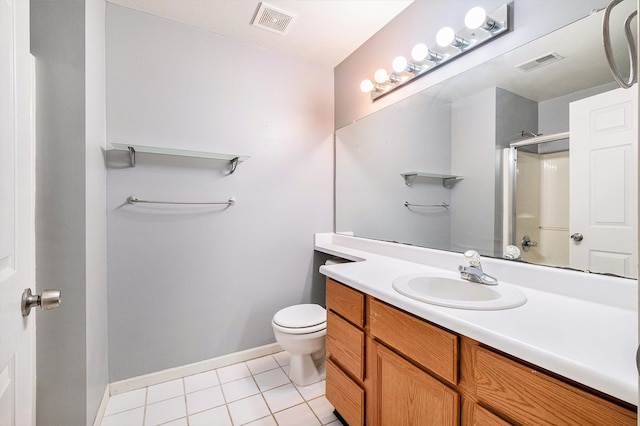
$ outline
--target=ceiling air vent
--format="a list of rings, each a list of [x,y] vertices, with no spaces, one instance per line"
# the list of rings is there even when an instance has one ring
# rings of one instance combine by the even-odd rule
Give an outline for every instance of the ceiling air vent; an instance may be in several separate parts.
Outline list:
[[[287,33],[292,23],[296,19],[297,15],[291,13],[262,2],[260,4],[252,23],[253,26],[269,31],[283,35]]]
[[[522,71],[527,72],[531,71],[540,67],[559,61],[565,58],[555,52],[549,53],[523,63],[516,66],[516,68]]]

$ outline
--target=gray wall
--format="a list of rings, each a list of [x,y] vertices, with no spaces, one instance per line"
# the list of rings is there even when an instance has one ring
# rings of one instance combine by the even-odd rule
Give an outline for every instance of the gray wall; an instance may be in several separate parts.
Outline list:
[[[390,241],[398,241],[436,248],[449,249],[450,210],[441,208],[404,207],[405,201],[415,204],[433,204],[450,203],[450,189],[443,187],[441,179],[418,178],[411,186],[406,186],[400,172],[418,172],[444,174],[450,174],[451,107],[448,102],[423,96],[417,96],[395,107],[380,111],[336,132],[336,205],[342,207],[336,210],[336,231],[341,232],[352,232],[356,235]]]
[[[505,243],[503,239],[503,182],[502,149],[508,147],[511,142],[521,138],[520,133],[523,130],[536,132],[537,126],[537,103],[500,88],[492,88],[452,103],[452,172],[464,176],[464,180],[456,184],[452,191],[452,244],[455,250],[461,251],[473,248],[486,255],[501,256]],[[495,167],[486,166],[494,163]]]
[[[564,96],[559,97],[542,102],[540,102],[538,107],[539,113],[539,131],[545,135],[569,131],[569,104],[574,101],[612,90],[619,86],[614,82],[608,84],[580,91]]]
[[[455,184],[452,190],[451,200],[452,208],[451,231],[452,249],[462,251],[472,248],[483,254],[492,253],[494,244],[494,170],[485,166],[494,162],[496,134],[496,88],[491,88],[452,103],[451,160],[452,173],[463,176],[463,180]]]
[[[288,56],[281,55],[160,18],[109,4],[107,10],[107,141],[236,154],[252,156],[231,175],[225,175],[227,164],[211,160],[192,160],[139,154],[136,168],[126,167],[126,156],[110,153],[108,175],[109,374],[111,382],[275,342],[270,321],[277,309],[300,302],[323,302],[324,284],[318,270],[320,259],[313,252],[313,233],[332,231],[333,69]],[[233,195],[238,203],[229,209],[124,205],[129,195],[160,200],[225,200]]]
[[[31,0],[31,30],[32,52],[36,58],[36,265],[37,289],[58,288],[62,293],[62,306],[57,310],[37,314],[37,417],[39,425],[79,425],[92,423],[99,403],[107,384],[106,349],[106,317],[104,309],[106,301],[105,253],[106,233],[104,224],[105,174],[104,162],[100,160],[100,145],[105,133],[98,105],[104,104],[104,96],[101,92],[100,61],[94,62],[85,55],[85,48],[92,50],[91,56],[100,57],[105,50],[100,43],[100,24],[103,5],[102,0],[83,1],[79,0],[56,1]]]
[[[86,137],[85,170],[86,200],[85,208],[86,228],[86,338],[86,351],[87,421],[91,422],[96,414],[108,383],[108,339],[107,298],[107,233],[106,200],[107,175],[105,160],[106,134],[105,37],[105,10],[106,4],[104,0],[86,0],[85,21],[85,121]]]
[[[605,7],[610,0],[513,0],[514,30],[484,46],[469,53],[372,103],[369,96],[361,92],[359,86],[362,79],[371,78],[376,69],[383,68],[390,69],[392,59],[399,55],[410,57],[411,48],[420,41],[433,46],[438,28],[449,25],[456,29],[464,26],[464,15],[471,6],[483,6],[488,12],[504,4],[505,0],[482,0],[470,3],[466,0],[418,0],[412,4],[335,68],[336,128],[340,128],[372,112],[385,107],[485,61],[588,15],[592,9]]]

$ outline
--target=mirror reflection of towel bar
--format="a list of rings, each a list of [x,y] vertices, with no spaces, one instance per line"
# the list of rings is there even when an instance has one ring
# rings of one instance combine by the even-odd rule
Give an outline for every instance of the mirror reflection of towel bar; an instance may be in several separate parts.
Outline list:
[[[429,205],[419,204],[414,204],[410,203],[407,201],[405,201],[404,206],[407,207],[436,207],[448,209],[451,206],[448,204],[443,202],[442,204],[433,204]]]
[[[226,205],[231,206],[235,205],[236,200],[233,196],[226,201],[222,202],[187,202],[165,201],[141,200],[134,196],[127,197],[127,203],[134,205],[138,203],[157,204],[162,204],[185,205]]]

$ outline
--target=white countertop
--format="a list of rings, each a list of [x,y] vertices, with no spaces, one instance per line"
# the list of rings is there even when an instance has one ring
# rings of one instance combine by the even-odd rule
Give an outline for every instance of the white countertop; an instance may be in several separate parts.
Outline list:
[[[497,277],[503,285],[515,285],[527,295],[527,303],[517,308],[491,311],[477,311],[442,307],[418,301],[397,293],[392,287],[393,280],[402,275],[427,272],[446,273],[458,272],[451,264],[463,264],[463,255],[376,241],[370,241],[334,234],[317,234],[315,250],[354,261],[347,263],[320,266],[320,273],[415,315],[504,352],[632,404],[638,405],[638,376],[635,363],[635,355],[638,342],[637,281],[536,266],[483,258],[482,262],[486,272]],[[588,290],[605,284],[607,288],[601,295],[596,292],[589,297],[571,293],[576,291],[575,281]],[[510,277],[511,281],[502,281],[501,275]],[[412,261],[403,260],[403,251]],[[604,303],[589,299],[606,299]],[[636,298],[629,303],[629,299],[634,293]],[[520,274],[521,280],[512,278]]]

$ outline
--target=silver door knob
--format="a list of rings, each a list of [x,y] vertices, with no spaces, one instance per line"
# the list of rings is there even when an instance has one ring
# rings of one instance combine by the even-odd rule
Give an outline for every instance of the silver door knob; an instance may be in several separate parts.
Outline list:
[[[583,236],[581,233],[575,233],[571,235],[570,238],[575,241],[578,242],[582,241],[584,237]]]
[[[48,310],[56,308],[60,306],[61,297],[61,293],[59,290],[47,289],[43,290],[41,295],[37,295],[32,294],[31,289],[28,288],[23,291],[21,305],[22,315],[26,317],[30,314],[31,309],[36,306],[40,306],[44,310]]]
[[[532,240],[529,235],[524,235],[522,239],[521,244],[522,247],[525,252],[528,252],[531,247],[537,247],[538,243],[537,242]]]

